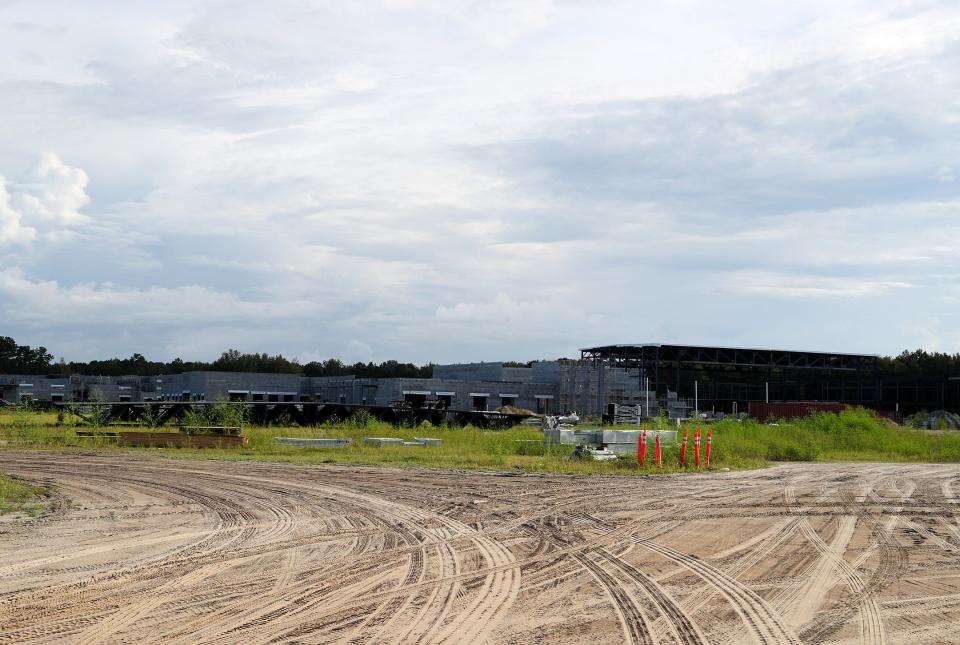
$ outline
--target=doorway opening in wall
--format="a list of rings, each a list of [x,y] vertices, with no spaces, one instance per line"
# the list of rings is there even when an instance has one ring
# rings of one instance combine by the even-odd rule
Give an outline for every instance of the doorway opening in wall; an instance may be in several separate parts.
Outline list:
[[[550,410],[550,399],[545,397],[536,397],[536,413],[543,415],[549,414]]]
[[[454,393],[450,392],[437,392],[438,407],[444,409],[448,409],[452,407],[453,403]]]
[[[412,408],[421,408],[425,406],[428,392],[412,391],[403,391],[404,402]]]
[[[228,391],[229,401],[234,402],[241,402],[246,401],[247,391]]]
[[[251,392],[251,397],[252,401],[256,402],[265,400],[264,399],[264,393],[262,392],[253,392],[252,394]]]
[[[508,406],[512,407],[516,407],[516,397],[512,395],[501,395],[501,406],[504,407]]]
[[[279,395],[276,393],[268,393],[267,396],[267,401],[270,402],[278,402],[279,400]]]
[[[117,399],[121,402],[130,402],[131,400],[131,395],[129,394],[120,394]]]
[[[64,395],[61,393],[52,393],[51,396],[51,400],[54,402],[63,402],[64,400]]]
[[[474,411],[487,411],[487,405],[488,395],[472,395],[473,407]]]
[[[281,399],[285,402],[293,402],[294,400],[294,394],[283,394]]]

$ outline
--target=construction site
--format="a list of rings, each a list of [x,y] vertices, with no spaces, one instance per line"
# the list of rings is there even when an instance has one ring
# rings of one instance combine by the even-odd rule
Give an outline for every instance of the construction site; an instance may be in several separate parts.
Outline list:
[[[960,412],[960,374],[883,372],[875,355],[660,344],[604,345],[580,350],[580,358],[532,362],[526,367],[508,366],[501,362],[434,365],[432,378],[359,378],[355,376],[310,377],[291,374],[198,371],[156,376],[74,376],[0,375],[0,405],[24,401],[53,406],[95,401],[112,406],[113,417],[134,422],[148,403],[159,415],[179,418],[191,407],[221,401],[246,404],[260,422],[267,423],[283,414],[307,426],[364,407],[380,419],[489,424],[517,423],[521,416],[497,417],[523,411],[539,415],[576,413],[584,418],[613,420],[626,417],[686,419],[695,412],[717,418],[740,415],[762,418],[792,413],[799,404],[810,410],[838,410],[846,406],[866,407],[898,419],[921,410]]]
[[[151,456],[0,451],[0,470],[57,486],[52,511],[32,519],[0,519],[0,642],[124,642],[617,643],[949,643],[960,631],[960,535],[956,509],[960,470],[957,465],[789,464],[762,470],[651,478],[568,477],[448,471],[172,460]]]
[[[0,643],[198,642],[409,643],[855,644],[956,642],[960,626],[960,436],[948,426],[960,397],[954,380],[889,378],[873,356],[665,345],[621,345],[585,348],[577,360],[543,361],[520,367],[486,362],[435,366],[432,379],[368,379],[206,371],[144,378],[2,376],[7,409],[0,411],[0,485],[36,490],[34,505],[0,506]],[[944,427],[903,426],[902,414],[930,407]]]

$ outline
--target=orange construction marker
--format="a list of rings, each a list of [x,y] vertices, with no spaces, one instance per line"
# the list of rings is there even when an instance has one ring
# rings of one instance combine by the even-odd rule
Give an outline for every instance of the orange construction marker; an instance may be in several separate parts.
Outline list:
[[[682,469],[684,467],[686,451],[687,447],[688,436],[688,432],[686,429],[684,433],[681,447],[679,465]]]
[[[698,470],[700,467],[700,455],[701,437],[701,433],[699,429],[697,429],[694,436],[695,458],[695,466]]]
[[[708,433],[708,434],[705,452],[705,456],[706,468],[710,468],[711,453],[712,439],[712,429]]]
[[[638,440],[638,463],[641,467],[645,465],[646,447],[647,430],[643,428],[642,434]]]
[[[656,436],[655,447],[655,458],[656,466],[660,467],[662,463],[661,443],[659,431]]]

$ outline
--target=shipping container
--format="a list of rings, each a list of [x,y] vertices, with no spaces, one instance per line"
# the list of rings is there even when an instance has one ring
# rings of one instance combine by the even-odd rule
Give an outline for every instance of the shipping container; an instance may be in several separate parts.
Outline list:
[[[785,419],[803,417],[807,417],[815,413],[824,412],[839,413],[850,406],[846,404],[835,402],[787,402],[765,403],[749,402],[749,417],[763,421],[770,419]]]

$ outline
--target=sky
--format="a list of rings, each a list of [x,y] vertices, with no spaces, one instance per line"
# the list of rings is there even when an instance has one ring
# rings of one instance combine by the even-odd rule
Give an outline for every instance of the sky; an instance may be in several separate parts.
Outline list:
[[[591,345],[651,342],[894,354],[908,348],[960,353],[960,4],[953,0],[701,0],[649,1],[561,0],[147,1],[0,1],[0,333],[74,361],[142,353],[152,360],[211,360],[228,348],[313,360],[445,362],[569,358]]]

